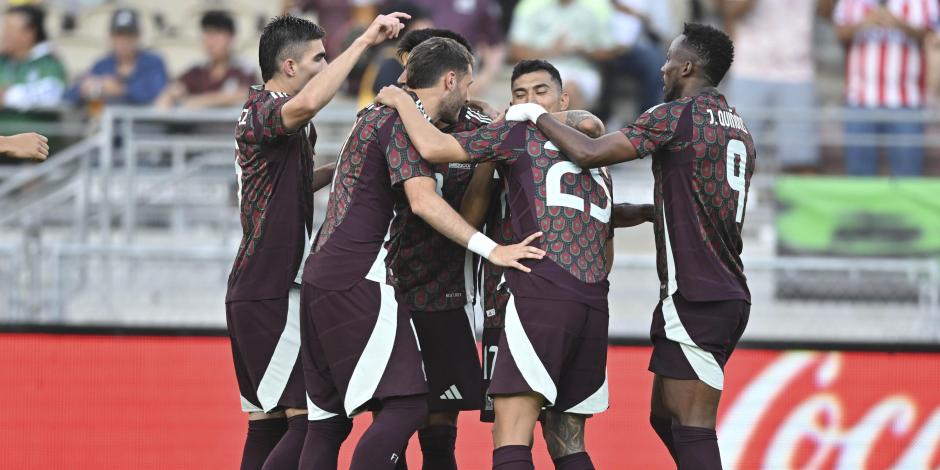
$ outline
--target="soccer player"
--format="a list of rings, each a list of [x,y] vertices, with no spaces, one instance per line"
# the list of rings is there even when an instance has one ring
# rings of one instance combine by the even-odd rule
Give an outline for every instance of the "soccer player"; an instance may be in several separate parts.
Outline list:
[[[297,359],[300,351],[299,302],[291,288],[303,256],[306,235],[311,230],[314,192],[329,183],[334,170],[332,165],[314,169],[314,148],[316,133],[310,120],[330,101],[355,63],[367,48],[397,35],[402,26],[400,13],[378,17],[347,51],[327,66],[322,41],[324,31],[313,23],[294,17],[275,18],[265,28],[260,39],[259,59],[264,85],[253,87],[236,126],[237,157],[241,219],[243,236],[228,282],[226,316],[243,410],[249,414],[248,432],[242,456],[242,469],[296,467],[306,432],[306,403],[303,380]]]
[[[648,111],[629,127],[596,139],[584,137],[531,104],[507,111],[507,119],[527,118],[532,121],[578,165],[587,169],[651,156],[655,185],[655,236],[661,299],[653,315],[651,335],[654,348],[649,368],[655,375],[652,393],[651,424],[681,469],[721,469],[715,426],[718,406],[724,380],[723,368],[747,325],[750,308],[750,296],[740,256],[742,249],[742,229],[749,187],[756,163],[755,144],[745,124],[716,88],[733,61],[733,45],[726,33],[706,25],[686,24],[683,33],[672,42],[662,69],[666,102]]]
[[[523,277],[512,271],[505,272],[509,295],[506,308],[505,325],[499,343],[489,391],[494,398],[494,469],[532,468],[531,449],[534,427],[543,406],[582,420],[584,416],[602,412],[607,408],[606,358],[607,348],[607,273],[612,252],[610,219],[613,207],[609,176],[602,170],[583,171],[569,161],[532,125],[500,121],[474,131],[444,136],[409,106],[407,94],[388,87],[378,95],[381,102],[397,108],[418,151],[430,162],[502,162],[512,217],[513,240],[522,240],[530,233],[543,232],[547,259],[524,263],[533,270]],[[547,76],[554,96],[561,96],[561,88],[551,73],[537,72],[513,77],[513,88],[527,80],[538,81]],[[561,468],[591,468],[590,459],[581,446],[577,452],[563,456]]]
[[[454,241],[494,263],[529,271],[518,261],[523,258],[540,259],[545,252],[527,245],[541,234],[536,232],[515,246],[500,246],[468,225],[437,192],[433,169],[413,147],[394,108],[372,106],[360,114],[339,158],[326,216],[304,268],[302,292],[302,354],[310,421],[300,467],[318,469],[335,468],[339,447],[351,429],[351,417],[367,408],[378,412],[355,448],[351,470],[393,469],[409,437],[426,421],[428,387],[406,300],[392,287],[397,275],[386,268],[386,253],[400,253],[405,217],[392,217],[409,205],[411,212]],[[410,106],[426,120],[455,122],[465,102],[472,77],[472,55],[456,41],[434,37],[417,46],[409,55],[407,72]],[[387,266],[397,266],[396,259],[390,259]]]
[[[448,470],[458,468],[454,454],[459,410],[478,410],[482,401],[481,370],[473,328],[474,314],[473,253],[449,239],[415,215],[407,204],[396,215],[396,224],[401,224],[401,242],[392,246],[387,259],[387,269],[393,274],[395,287],[403,298],[403,304],[410,312],[418,338],[429,388],[427,396],[429,415],[418,434],[423,456],[423,468],[430,470]],[[433,166],[437,190],[454,210],[458,210],[473,171],[469,164]],[[416,46],[433,37],[449,37],[469,49],[469,43],[459,34],[447,30],[421,29],[405,33],[398,42],[397,54],[403,64],[407,64],[410,53]],[[465,105],[458,111],[456,122],[448,122],[449,117],[435,120],[434,124],[444,132],[451,133],[476,129],[491,122],[489,118]],[[403,85],[407,82],[407,73],[404,69],[397,81]],[[402,470],[408,467],[403,457],[397,468]]]

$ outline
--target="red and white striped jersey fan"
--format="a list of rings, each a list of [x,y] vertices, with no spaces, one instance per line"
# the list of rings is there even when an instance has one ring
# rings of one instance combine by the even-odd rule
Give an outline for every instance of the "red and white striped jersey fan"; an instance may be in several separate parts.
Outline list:
[[[877,27],[863,29],[857,32],[850,45],[846,62],[846,80],[845,85],[846,101],[851,106],[871,108],[915,108],[923,106],[925,101],[926,61],[925,54],[919,42],[897,29]],[[914,27],[936,29],[940,20],[940,0],[839,0],[834,11],[834,21],[837,26],[849,26],[863,21],[870,11],[883,5],[894,15]]]

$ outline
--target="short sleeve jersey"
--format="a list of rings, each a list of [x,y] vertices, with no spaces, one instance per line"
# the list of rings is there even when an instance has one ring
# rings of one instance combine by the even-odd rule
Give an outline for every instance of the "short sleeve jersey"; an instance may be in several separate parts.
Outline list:
[[[743,245],[741,235],[749,187],[756,164],[756,154],[753,140],[744,122],[728,104],[724,96],[713,88],[691,97],[685,97],[650,109],[622,131],[636,149],[639,157],[653,156],[655,218],[654,227],[657,252],[657,267],[661,285],[661,297],[665,298],[677,291],[690,301],[751,300],[740,256]]]
[[[473,259],[466,249],[435,230],[422,219],[413,213],[408,204],[397,209],[388,246],[389,252],[387,260],[389,280],[404,296],[405,302],[412,311],[437,311],[461,308],[471,301],[473,292],[472,263]],[[472,165],[465,163],[454,163],[447,165],[437,165],[433,167],[438,191],[451,207],[459,211],[461,201],[472,175]],[[489,118],[465,106],[461,111],[457,122],[442,131],[449,133],[473,130],[489,123]],[[397,240],[395,245],[390,240]]]
[[[385,282],[385,256],[383,243],[388,239],[395,209],[407,205],[402,185],[405,180],[418,176],[434,177],[433,168],[419,155],[404,130],[404,126],[395,110],[384,106],[370,106],[360,112],[340,155],[332,184],[325,220],[316,238],[304,268],[303,281],[328,290],[346,290],[368,276],[378,282]],[[388,242],[393,247],[399,242],[393,236]],[[380,276],[374,272],[380,266]]]
[[[612,227],[610,223],[612,204],[610,179],[605,170],[583,171],[571,162],[533,124],[500,121],[471,132],[455,134],[457,140],[469,154],[471,162],[477,163],[491,161],[504,162],[514,244],[520,242],[527,236],[539,231],[544,232],[537,244],[547,252],[546,258],[538,262],[527,261],[522,263],[532,267],[532,273],[525,275],[514,270],[506,270],[506,278],[514,295],[564,299],[588,303],[602,302],[605,306],[608,287],[606,267],[607,256],[606,249]]]
[[[291,98],[288,94],[272,92],[257,86],[252,88],[236,126],[236,169],[238,177],[240,217],[243,235],[228,281],[227,301],[270,299],[286,297],[302,260],[306,236],[311,229],[313,213],[313,185],[315,130],[312,123],[295,131],[285,128],[282,119],[281,109]]]

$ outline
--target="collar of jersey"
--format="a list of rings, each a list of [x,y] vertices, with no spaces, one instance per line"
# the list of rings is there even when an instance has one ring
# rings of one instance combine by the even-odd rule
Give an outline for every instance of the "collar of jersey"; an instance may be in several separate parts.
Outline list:
[[[412,98],[415,102],[417,108],[426,119],[430,122],[433,121],[427,113],[420,99],[417,94],[411,91],[406,91]]]

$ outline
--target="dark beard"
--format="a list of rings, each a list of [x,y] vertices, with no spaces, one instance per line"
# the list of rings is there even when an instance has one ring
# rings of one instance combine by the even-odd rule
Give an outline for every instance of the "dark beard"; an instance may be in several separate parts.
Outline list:
[[[678,87],[674,87],[667,89],[664,95],[664,102],[668,102],[673,101],[679,98],[677,95],[678,93]]]

